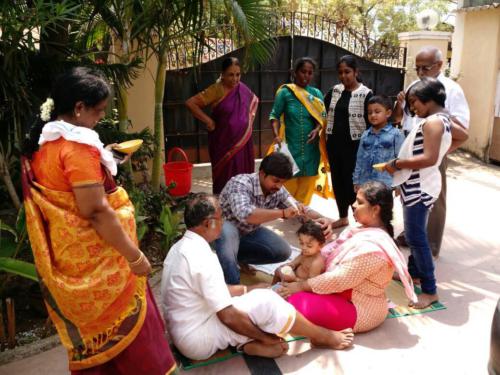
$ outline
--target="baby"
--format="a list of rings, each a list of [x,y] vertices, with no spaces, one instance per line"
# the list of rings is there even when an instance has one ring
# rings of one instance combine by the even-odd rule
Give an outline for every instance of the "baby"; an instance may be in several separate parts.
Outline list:
[[[325,237],[320,226],[313,221],[309,220],[304,223],[299,229],[297,233],[301,250],[301,254],[292,261],[276,270],[273,281],[274,284],[280,281],[291,282],[305,280],[316,276],[322,273],[325,267],[324,260],[320,251],[325,243]]]

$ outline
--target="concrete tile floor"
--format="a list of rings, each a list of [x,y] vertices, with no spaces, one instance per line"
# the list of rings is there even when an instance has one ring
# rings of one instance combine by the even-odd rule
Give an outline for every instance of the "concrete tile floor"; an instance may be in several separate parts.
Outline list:
[[[447,306],[447,310],[397,319],[390,319],[374,331],[356,336],[354,348],[346,351],[335,351],[320,349],[311,349],[307,341],[293,343],[288,354],[276,360],[282,372],[288,374],[462,374],[470,375],[485,374],[489,355],[490,330],[493,312],[500,294],[500,230],[498,217],[500,213],[500,168],[482,163],[464,153],[457,153],[451,156],[448,171],[448,211],[445,237],[440,258],[436,262],[436,271],[441,301]],[[0,367],[0,374],[32,375],[37,374],[68,374],[64,349],[60,346],[46,352],[5,365]],[[190,374],[251,374],[242,358],[236,358],[222,363],[186,372]],[[299,223],[293,220],[285,222],[279,220],[268,225],[282,234],[292,243],[296,245],[295,231]],[[311,205],[324,215],[336,217],[337,213],[334,202],[315,199]],[[195,182],[192,191],[206,191],[210,189],[210,180],[202,179]],[[396,234],[402,229],[402,217],[400,204],[396,203],[395,222]]]

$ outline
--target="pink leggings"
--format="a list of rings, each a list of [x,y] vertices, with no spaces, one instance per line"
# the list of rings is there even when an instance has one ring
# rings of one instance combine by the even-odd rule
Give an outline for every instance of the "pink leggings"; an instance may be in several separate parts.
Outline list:
[[[342,294],[317,294],[310,292],[299,292],[289,297],[288,302],[292,304],[301,314],[314,324],[324,327],[328,329],[337,331],[348,328],[353,328],[356,322],[357,314],[355,306]]]

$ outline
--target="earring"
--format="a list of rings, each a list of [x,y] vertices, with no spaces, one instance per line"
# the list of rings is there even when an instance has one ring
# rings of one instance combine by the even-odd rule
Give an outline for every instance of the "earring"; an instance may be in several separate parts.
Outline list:
[[[76,117],[80,117],[80,113],[76,113]]]

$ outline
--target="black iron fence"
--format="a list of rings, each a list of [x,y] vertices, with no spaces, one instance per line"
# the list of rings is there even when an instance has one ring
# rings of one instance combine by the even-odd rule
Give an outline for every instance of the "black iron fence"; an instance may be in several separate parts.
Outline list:
[[[287,13],[270,23],[277,29],[277,35],[286,35],[277,37],[277,48],[273,58],[265,64],[256,66],[242,76],[242,81],[253,90],[260,99],[259,109],[255,120],[253,134],[256,157],[263,157],[273,138],[268,118],[273,105],[275,92],[279,86],[290,81],[291,66],[295,59],[302,56],[310,56],[319,63],[312,85],[319,88],[324,94],[337,82],[336,63],[343,54],[357,54],[363,83],[376,93],[395,97],[403,87],[406,49],[394,46],[388,46],[371,39],[364,39],[359,35],[348,30],[325,18],[305,13]],[[209,162],[207,146],[207,134],[204,126],[189,113],[184,104],[185,100],[215,82],[220,73],[221,61],[227,55],[243,58],[245,50],[238,47],[242,44],[231,26],[223,26],[210,37],[206,34],[204,47],[196,57],[192,52],[197,50],[196,41],[188,41],[184,44],[175,44],[169,56],[169,70],[166,77],[164,108],[164,118],[165,134],[167,139],[166,151],[173,147],[181,147],[187,152],[190,162]],[[197,68],[191,69],[194,64]]]
[[[341,22],[329,19],[321,16],[303,12],[279,12],[269,19],[269,28],[275,37],[286,36],[299,36],[308,37],[334,44],[358,56],[385,66],[405,68],[406,48],[398,46],[390,45],[383,41],[374,39],[367,35],[362,34],[345,26]],[[176,70],[202,64],[235,51],[242,46],[242,40],[233,25],[218,25],[199,34],[196,38],[186,37],[172,40],[169,48],[168,61],[168,70]]]

